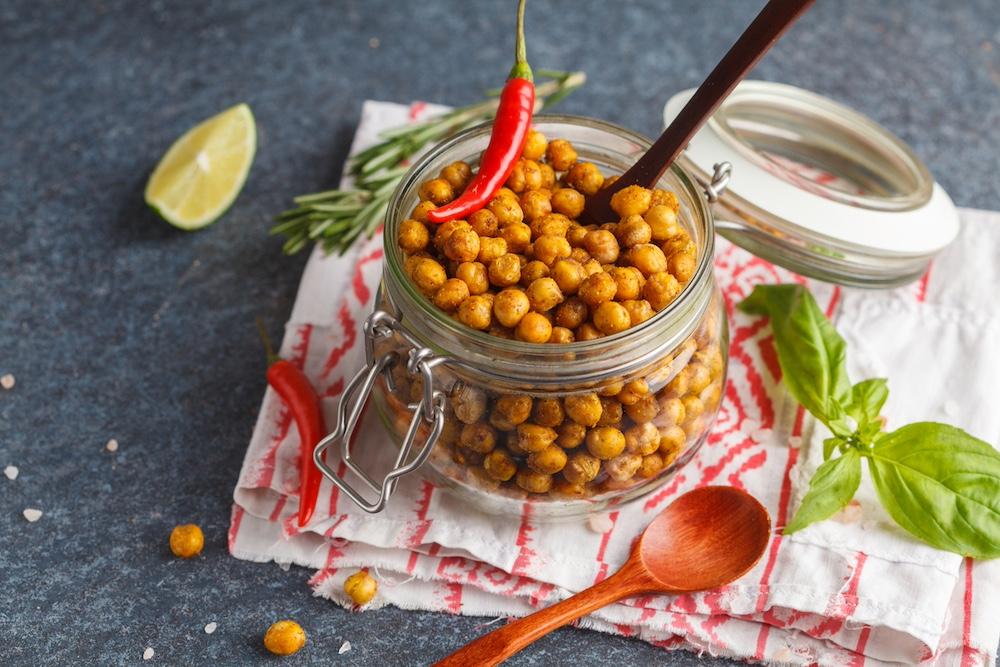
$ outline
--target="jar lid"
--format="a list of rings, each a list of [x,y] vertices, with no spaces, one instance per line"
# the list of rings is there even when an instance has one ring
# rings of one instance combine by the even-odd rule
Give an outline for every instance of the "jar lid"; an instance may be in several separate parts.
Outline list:
[[[704,185],[718,180],[720,163],[729,162],[732,167],[728,184],[715,203],[716,228],[724,237],[769,261],[814,278],[847,285],[871,287],[891,287],[915,280],[925,272],[931,259],[957,236],[959,225],[958,213],[948,194],[934,180],[926,166],[905,143],[866,116],[812,92],[787,85],[760,81],[743,81],[691,141],[678,161]],[[664,122],[668,125],[692,95],[692,89],[675,94],[664,106]]]

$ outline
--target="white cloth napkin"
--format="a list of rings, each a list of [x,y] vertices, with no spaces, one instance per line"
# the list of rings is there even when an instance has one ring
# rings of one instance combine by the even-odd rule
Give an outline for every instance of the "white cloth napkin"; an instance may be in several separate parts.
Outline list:
[[[962,235],[917,283],[895,290],[871,291],[841,288],[804,279],[719,239],[715,269],[731,316],[730,380],[716,427],[698,455],[664,489],[608,513],[554,525],[537,521],[526,503],[520,520],[477,513],[418,474],[404,477],[384,513],[367,516],[324,480],[314,521],[301,533],[296,527],[298,434],[274,392],[266,393],[235,493],[229,543],[231,554],[243,559],[296,564],[318,570],[311,581],[315,593],[345,605],[342,580],[359,567],[370,568],[382,582],[375,604],[473,615],[520,616],[601,580],[625,562],[631,541],[675,495],[705,483],[741,486],[760,498],[780,527],[789,519],[821,457],[822,429],[784,392],[766,321],[734,312],[732,307],[758,283],[799,281],[808,285],[848,342],[851,378],[889,377],[891,394],[885,410],[891,427],[918,420],[948,421],[991,443],[1000,443],[1000,412],[994,409],[1000,366],[1000,301],[992,293],[1000,278],[995,248],[1000,247],[1000,214],[964,210]],[[632,636],[661,646],[785,664],[872,665],[895,662],[967,665],[993,664],[1000,632],[1000,563],[971,561],[926,547],[895,526],[880,507],[866,479],[854,502],[834,518],[787,538],[775,536],[760,563],[745,577],[724,589],[696,595],[640,597],[607,607],[581,622],[586,627]],[[381,239],[376,238],[343,257],[311,255],[280,352],[301,364],[324,396],[324,408],[330,417],[344,384],[362,364],[360,325],[369,312],[381,272]],[[438,107],[366,102],[353,150],[372,144],[379,131],[435,111]],[[359,442],[374,456],[393,447],[374,416],[363,424]]]

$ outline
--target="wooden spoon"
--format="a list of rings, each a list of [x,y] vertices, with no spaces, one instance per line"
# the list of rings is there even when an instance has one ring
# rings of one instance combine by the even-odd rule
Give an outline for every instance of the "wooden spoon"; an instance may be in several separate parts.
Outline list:
[[[813,4],[814,0],[770,0],[697,90],[673,121],[644,155],[612,185],[589,198],[579,221],[582,225],[612,222],[619,217],[610,208],[610,199],[614,193],[630,185],[639,185],[649,188],[654,186],[694,135],[736,86],[800,15]]]
[[[618,572],[598,584],[554,605],[511,623],[475,640],[437,663],[435,667],[458,667],[496,665],[548,633],[612,602],[641,593],[681,593],[715,588],[729,583],[743,575],[755,565],[765,550],[770,538],[770,520],[766,509],[754,498],[745,492],[731,487],[711,486],[697,489],[678,497],[649,525],[633,546],[630,557]]]

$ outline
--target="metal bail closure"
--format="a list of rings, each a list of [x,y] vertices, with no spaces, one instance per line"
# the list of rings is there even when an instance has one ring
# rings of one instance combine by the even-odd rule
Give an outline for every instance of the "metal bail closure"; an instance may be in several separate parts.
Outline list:
[[[380,513],[395,489],[398,478],[416,469],[427,460],[444,426],[446,396],[440,391],[433,390],[433,368],[448,358],[434,355],[433,351],[420,345],[402,329],[398,321],[386,312],[375,310],[364,323],[366,363],[346,386],[337,409],[334,430],[317,444],[313,454],[314,463],[320,471],[362,509],[370,513]],[[405,361],[398,352],[393,351],[376,358],[374,353],[375,341],[398,333],[413,346],[405,362],[408,375],[423,377],[423,395],[419,403],[407,405],[414,413],[392,468],[379,482],[359,466],[351,449],[353,434],[377,380],[382,375],[389,391],[395,391],[390,369],[396,364]],[[324,452],[339,443],[340,456],[346,467],[362,481],[369,491],[378,494],[371,501],[324,461]],[[430,425],[430,431],[418,453],[407,463],[422,424]]]

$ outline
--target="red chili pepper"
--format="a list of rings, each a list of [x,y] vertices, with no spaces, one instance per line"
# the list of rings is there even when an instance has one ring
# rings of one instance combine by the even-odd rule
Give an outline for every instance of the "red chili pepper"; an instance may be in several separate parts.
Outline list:
[[[520,0],[518,8],[515,64],[511,71],[501,94],[488,146],[482,156],[477,174],[459,197],[446,205],[428,212],[427,219],[434,223],[440,223],[465,217],[473,212],[482,208],[493,198],[509,177],[522,153],[534,110],[535,91],[531,69],[527,61],[523,27],[525,0]]]
[[[319,397],[303,371],[296,365],[275,355],[262,323],[258,320],[258,325],[267,352],[269,364],[266,377],[269,385],[275,390],[291,413],[299,433],[300,441],[299,469],[300,475],[300,492],[298,514],[298,524],[301,528],[308,523],[314,512],[323,475],[313,462],[313,452],[318,442],[326,434]]]

